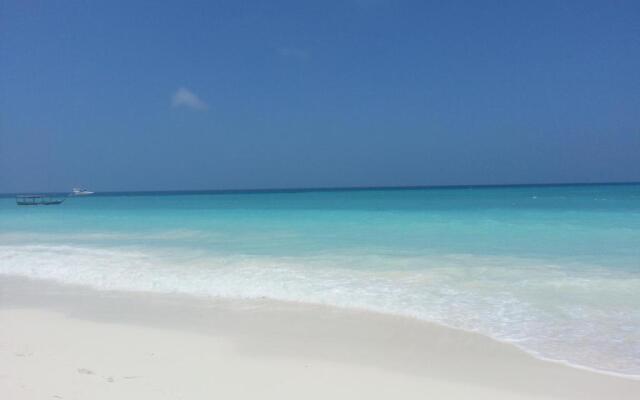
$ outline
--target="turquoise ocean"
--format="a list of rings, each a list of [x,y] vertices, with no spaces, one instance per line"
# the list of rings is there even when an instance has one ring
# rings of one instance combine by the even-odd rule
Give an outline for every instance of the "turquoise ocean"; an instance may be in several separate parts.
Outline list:
[[[58,206],[18,207],[12,197],[0,197],[0,273],[86,285],[102,290],[132,290],[244,299],[262,298],[324,304],[408,316],[482,334],[509,342],[539,357],[610,373],[640,376],[640,184],[617,185],[579,185],[236,192],[116,193],[70,198]]]

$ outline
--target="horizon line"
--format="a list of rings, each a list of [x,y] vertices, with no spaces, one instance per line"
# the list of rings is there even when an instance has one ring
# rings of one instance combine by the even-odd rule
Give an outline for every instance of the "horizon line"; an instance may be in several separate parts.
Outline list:
[[[176,189],[154,190],[121,190],[101,191],[95,192],[95,195],[134,194],[150,194],[165,193],[180,194],[217,193],[221,194],[242,193],[286,193],[324,191],[355,191],[378,190],[405,190],[481,188],[522,187],[577,186],[618,185],[627,185],[640,184],[640,181],[611,181],[609,182],[557,182],[535,183],[512,183],[490,184],[455,184],[433,185],[403,185],[371,186],[299,187],[285,188],[281,187],[269,188],[235,189]],[[4,197],[13,196],[26,193],[27,192],[0,192],[0,197]],[[58,194],[65,194],[70,192],[45,192],[31,191],[27,193]]]

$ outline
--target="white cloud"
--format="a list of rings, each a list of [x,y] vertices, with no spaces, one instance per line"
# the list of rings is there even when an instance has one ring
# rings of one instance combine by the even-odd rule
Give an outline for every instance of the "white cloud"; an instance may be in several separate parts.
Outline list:
[[[198,110],[203,110],[208,108],[207,104],[199,98],[196,94],[189,90],[183,87],[180,87],[173,96],[172,101],[172,107],[179,107],[183,106]]]

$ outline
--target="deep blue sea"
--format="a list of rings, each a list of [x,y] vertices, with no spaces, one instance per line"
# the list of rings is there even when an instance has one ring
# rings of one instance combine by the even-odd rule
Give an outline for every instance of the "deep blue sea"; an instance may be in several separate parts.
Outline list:
[[[250,192],[228,193],[122,193],[70,198],[59,206],[19,207],[11,197],[0,198],[0,273],[88,285],[98,289],[137,290],[235,298],[268,298],[333,305],[409,316],[491,336],[514,344],[538,356],[602,371],[640,376],[640,184],[619,185],[587,185]]]

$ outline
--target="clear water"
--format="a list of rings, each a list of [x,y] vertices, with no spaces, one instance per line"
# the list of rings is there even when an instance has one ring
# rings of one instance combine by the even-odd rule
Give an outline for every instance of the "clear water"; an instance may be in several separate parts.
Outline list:
[[[515,344],[541,357],[608,372],[640,376],[640,185],[624,185],[473,188],[181,194],[103,195],[70,199],[60,206],[17,207],[13,198],[0,198],[0,273],[91,285],[99,289],[139,290],[243,298],[268,298],[328,304],[410,316],[481,333]]]

